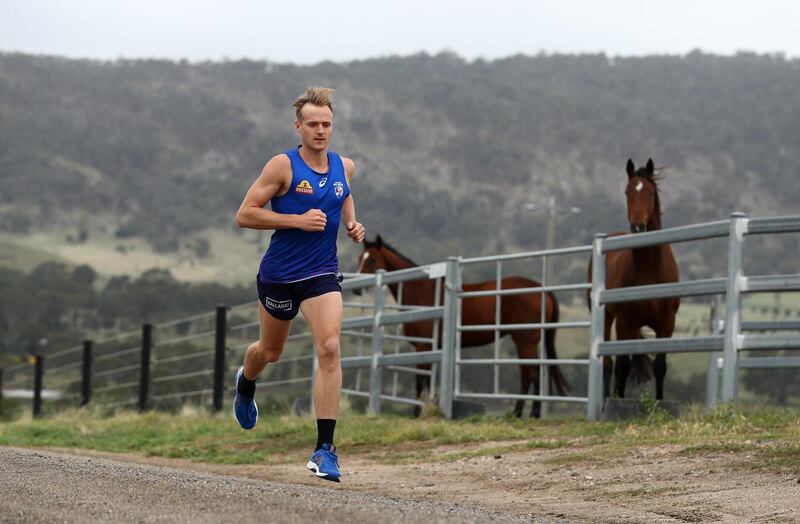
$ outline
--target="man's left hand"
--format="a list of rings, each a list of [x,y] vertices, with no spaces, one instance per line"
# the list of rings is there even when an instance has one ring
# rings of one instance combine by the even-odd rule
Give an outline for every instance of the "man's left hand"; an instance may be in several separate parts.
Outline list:
[[[348,222],[346,228],[347,226],[347,234],[355,243],[360,243],[364,240],[365,236],[365,227],[361,223],[357,222]]]

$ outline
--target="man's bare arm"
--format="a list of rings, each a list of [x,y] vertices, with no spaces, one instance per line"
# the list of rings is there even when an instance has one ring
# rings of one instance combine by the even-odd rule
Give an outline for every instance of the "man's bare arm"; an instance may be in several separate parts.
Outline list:
[[[287,155],[277,155],[268,162],[257,179],[248,191],[236,215],[237,224],[241,227],[255,229],[283,229],[296,228],[308,231],[323,231],[326,223],[326,216],[321,210],[313,209],[301,215],[277,213],[264,207],[274,196],[285,193],[291,183],[291,163]]]
[[[363,225],[356,221],[356,217],[355,206],[351,187],[351,194],[346,198],[342,208],[342,216],[341,220],[346,226],[348,236],[356,243],[363,241],[365,234],[365,229]],[[348,158],[342,158],[345,171],[345,175],[349,186],[351,185],[351,181],[355,172],[355,166],[352,160]]]

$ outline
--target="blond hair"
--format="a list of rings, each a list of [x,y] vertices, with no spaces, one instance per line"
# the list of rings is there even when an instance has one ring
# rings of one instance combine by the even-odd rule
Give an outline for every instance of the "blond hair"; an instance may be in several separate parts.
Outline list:
[[[302,95],[295,99],[293,106],[296,110],[296,116],[298,120],[300,120],[302,108],[307,104],[310,104],[318,106],[326,106],[333,112],[334,110],[332,100],[333,89],[319,86],[308,86]]]

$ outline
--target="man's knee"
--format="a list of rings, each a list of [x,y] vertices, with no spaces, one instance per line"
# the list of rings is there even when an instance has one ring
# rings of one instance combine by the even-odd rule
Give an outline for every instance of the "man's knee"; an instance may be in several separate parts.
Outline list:
[[[325,338],[317,344],[317,350],[320,366],[338,367],[340,358],[340,344],[338,336],[331,336]]]
[[[260,341],[253,344],[252,349],[264,363],[274,363],[279,361],[283,348],[270,345]]]

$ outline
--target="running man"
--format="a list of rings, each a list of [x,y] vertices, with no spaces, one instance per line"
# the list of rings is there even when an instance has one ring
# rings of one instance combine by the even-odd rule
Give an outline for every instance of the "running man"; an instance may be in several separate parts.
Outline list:
[[[292,319],[301,311],[310,328],[319,363],[314,391],[314,405],[317,418],[318,435],[316,447],[307,465],[308,469],[323,479],[339,482],[340,472],[333,438],[338,411],[342,377],[339,340],[343,310],[336,244],[339,221],[344,223],[349,237],[358,244],[364,240],[365,227],[357,221],[350,183],[356,169],[353,161],[328,150],[333,127],[332,88],[310,87],[293,104],[296,111],[295,128],[302,145],[269,159],[261,174],[248,191],[236,216],[239,227],[275,230],[267,250],[261,261],[257,281],[259,300],[260,340],[250,345],[245,354],[243,366],[236,373],[237,392],[233,403],[234,415],[243,429],[252,429],[257,422],[258,412],[254,397],[256,380],[267,364],[279,361],[287,339]],[[264,209],[269,202],[271,209]]]

